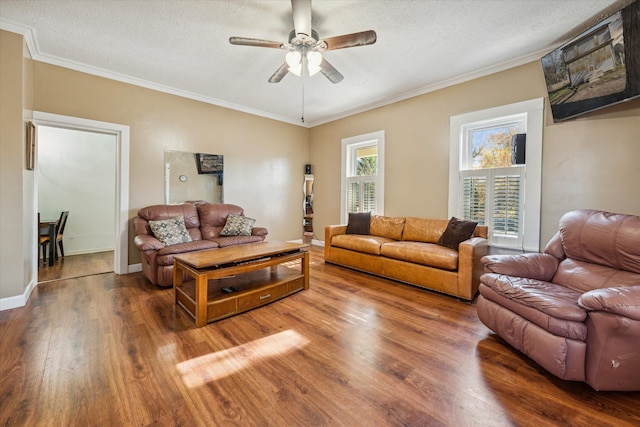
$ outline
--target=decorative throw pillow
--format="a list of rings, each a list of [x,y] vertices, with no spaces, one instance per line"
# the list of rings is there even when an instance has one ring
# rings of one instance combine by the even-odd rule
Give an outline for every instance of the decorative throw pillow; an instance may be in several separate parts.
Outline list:
[[[445,246],[458,251],[459,244],[472,236],[477,224],[477,222],[466,220],[459,220],[453,216],[449,222],[446,229],[438,241],[438,245]]]
[[[353,234],[370,235],[370,221],[371,215],[370,211],[365,213],[349,213],[349,218],[347,227],[346,234]]]
[[[251,236],[252,228],[256,220],[254,219],[243,216],[238,216],[233,214],[229,214],[226,220],[225,227],[221,230],[220,235],[225,236],[234,236],[238,235]]]
[[[165,220],[149,221],[150,228],[156,238],[166,246],[182,243],[191,242],[192,240],[186,228],[183,216],[177,216]]]

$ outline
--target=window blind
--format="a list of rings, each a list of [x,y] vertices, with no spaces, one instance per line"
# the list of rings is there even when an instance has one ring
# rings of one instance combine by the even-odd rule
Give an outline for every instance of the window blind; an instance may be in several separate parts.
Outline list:
[[[461,210],[459,214],[462,218],[475,221],[482,225],[489,225],[489,236],[490,244],[497,246],[521,248],[523,236],[524,188],[524,178],[525,166],[512,166],[512,167],[471,170],[460,170],[460,182],[461,188],[459,192],[461,199],[459,205]]]
[[[476,221],[480,224],[485,225],[486,189],[487,180],[485,176],[476,176],[474,177],[464,177],[462,181],[463,183],[463,218]]]
[[[376,186],[375,177],[365,177],[357,176],[348,178],[346,197],[347,212],[353,213],[360,212],[370,212],[375,215],[377,203],[376,196]]]
[[[493,213],[492,217],[493,229],[493,233],[508,236],[513,236],[518,237],[520,233],[521,215],[520,203],[521,187],[521,179],[520,175],[495,175],[493,181]]]

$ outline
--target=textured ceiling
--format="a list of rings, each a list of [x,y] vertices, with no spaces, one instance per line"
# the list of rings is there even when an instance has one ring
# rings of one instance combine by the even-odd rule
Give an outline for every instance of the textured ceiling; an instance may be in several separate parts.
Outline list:
[[[442,87],[538,59],[597,18],[630,1],[626,0],[425,0],[421,1],[355,0],[335,1],[317,0],[312,3],[313,27],[322,38],[373,29],[377,32],[377,44],[327,52],[323,55],[346,77],[341,83],[333,84],[320,74],[303,80],[290,74],[277,84],[267,83],[268,79],[284,61],[284,50],[229,45],[230,35],[286,42],[293,27],[290,0],[216,1],[128,0],[0,0],[0,28],[24,34],[34,59],[156,89],[303,126],[312,126]],[[300,123],[304,105],[305,123]]]

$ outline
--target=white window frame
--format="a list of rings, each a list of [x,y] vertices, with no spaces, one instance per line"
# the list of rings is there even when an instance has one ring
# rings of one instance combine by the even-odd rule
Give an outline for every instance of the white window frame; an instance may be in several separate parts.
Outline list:
[[[341,172],[341,198],[340,209],[341,215],[340,219],[342,224],[348,223],[348,216],[346,199],[347,195],[347,185],[349,181],[349,173],[352,160],[352,154],[355,149],[365,146],[377,145],[377,174],[372,181],[375,182],[376,194],[376,215],[384,215],[384,171],[385,131],[381,130],[374,132],[342,139]]]
[[[544,98],[535,99],[450,117],[450,156],[449,179],[449,201],[448,210],[449,216],[461,217],[462,208],[460,190],[460,171],[465,169],[468,152],[465,135],[468,129],[484,122],[490,123],[494,121],[498,124],[502,121],[496,119],[513,117],[524,115],[527,138],[526,149],[526,164],[524,184],[524,216],[522,220],[522,239],[517,248],[527,251],[539,251],[540,241],[540,221],[543,123]],[[494,236],[491,229],[489,243],[493,246],[515,248],[513,241]]]

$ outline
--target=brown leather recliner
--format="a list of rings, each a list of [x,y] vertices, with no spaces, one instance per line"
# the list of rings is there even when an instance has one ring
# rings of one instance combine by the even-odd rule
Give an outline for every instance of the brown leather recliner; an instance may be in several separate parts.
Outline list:
[[[528,356],[548,371],[562,379],[584,381],[597,390],[640,391],[640,217],[592,210],[577,210],[565,214],[560,221],[560,229],[547,245],[544,252],[516,255],[489,255],[482,259],[485,271],[481,278],[477,308],[479,319],[508,343]]]

